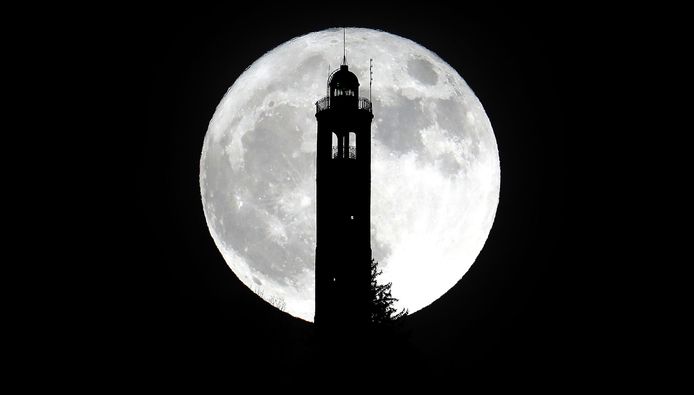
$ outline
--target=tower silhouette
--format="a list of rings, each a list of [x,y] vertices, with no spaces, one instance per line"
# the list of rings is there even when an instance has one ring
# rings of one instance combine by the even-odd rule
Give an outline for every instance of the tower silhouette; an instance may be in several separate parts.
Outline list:
[[[327,78],[327,96],[316,102],[317,136],[317,240],[315,262],[316,283],[315,287],[315,324],[322,329],[347,329],[364,327],[369,323],[370,265],[372,254],[370,243],[371,125],[373,117],[371,100],[359,96],[359,81],[355,74],[350,72],[344,56],[343,64]]]

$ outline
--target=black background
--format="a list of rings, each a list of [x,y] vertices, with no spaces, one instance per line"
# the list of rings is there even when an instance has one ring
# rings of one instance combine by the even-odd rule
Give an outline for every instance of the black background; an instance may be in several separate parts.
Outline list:
[[[483,104],[494,128],[501,160],[501,193],[496,219],[487,243],[471,269],[450,291],[427,308],[408,317],[404,325],[411,334],[402,364],[408,366],[408,376],[395,379],[452,383],[486,380],[489,385],[522,381],[534,384],[567,383],[580,365],[588,376],[598,374],[585,365],[585,314],[576,302],[577,250],[570,250],[565,215],[572,205],[567,193],[567,142],[574,120],[575,94],[583,83],[579,76],[587,29],[572,10],[527,9],[476,10],[431,3],[390,6],[361,3],[330,3],[299,6],[266,6],[201,10],[181,6],[155,10],[115,10],[91,19],[87,24],[101,33],[98,38],[89,38],[89,29],[74,34],[95,51],[88,55],[97,66],[85,74],[100,88],[107,81],[113,91],[102,104],[96,99],[87,106],[103,109],[97,113],[108,133],[95,139],[94,146],[104,146],[104,173],[110,181],[99,192],[110,209],[94,221],[109,233],[85,237],[85,250],[100,263],[89,274],[88,288],[100,298],[79,301],[95,318],[100,335],[87,336],[90,358],[127,367],[122,377],[154,375],[205,368],[219,376],[252,375],[279,377],[297,386],[306,381],[317,361],[309,324],[278,311],[250,292],[228,268],[207,230],[199,194],[199,160],[206,127],[224,93],[250,64],[269,50],[294,37],[330,27],[353,26],[378,29],[409,38],[438,54],[461,74]],[[380,355],[373,360],[383,364],[389,357]]]

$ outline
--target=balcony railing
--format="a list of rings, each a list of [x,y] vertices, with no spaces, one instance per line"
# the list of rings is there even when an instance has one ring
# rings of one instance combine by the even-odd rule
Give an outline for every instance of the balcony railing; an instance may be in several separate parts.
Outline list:
[[[316,102],[316,113],[329,109],[331,107],[330,98],[329,96],[326,96]],[[372,105],[371,101],[367,98],[363,97],[359,97],[357,103],[357,108],[360,110],[364,110],[372,112]]]
[[[347,158],[343,158],[339,157],[339,154],[338,147],[334,146],[332,148],[332,158],[335,159],[356,159],[356,147],[351,146],[349,147],[348,148],[347,154]]]
[[[360,97],[358,101],[358,109],[362,110],[366,110],[370,112],[372,112],[372,104],[370,100],[366,98],[362,97]]]
[[[328,96],[326,96],[316,102],[316,112],[319,112],[327,109],[331,106],[328,105],[330,104],[329,101],[330,97]]]

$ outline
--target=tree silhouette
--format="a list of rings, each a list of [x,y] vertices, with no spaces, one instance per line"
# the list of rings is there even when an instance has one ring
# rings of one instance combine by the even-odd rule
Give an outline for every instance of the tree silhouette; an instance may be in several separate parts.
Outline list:
[[[378,284],[377,277],[383,273],[378,267],[378,263],[372,259],[371,264],[370,295],[370,319],[371,323],[377,325],[393,323],[408,314],[407,308],[398,312],[393,305],[398,299],[391,296],[391,289],[392,283]]]

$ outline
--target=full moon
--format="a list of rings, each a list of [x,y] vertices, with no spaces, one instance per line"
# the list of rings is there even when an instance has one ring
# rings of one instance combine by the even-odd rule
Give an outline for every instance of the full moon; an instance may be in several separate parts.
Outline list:
[[[374,258],[383,270],[379,282],[392,282],[392,295],[399,300],[396,306],[413,313],[427,306],[452,288],[471,267],[484,245],[494,221],[499,198],[500,164],[494,131],[480,101],[459,74],[435,53],[408,39],[378,30],[350,28],[346,29],[346,58],[350,69],[360,80],[360,96],[371,97],[373,104],[372,145],[371,244]],[[339,67],[343,56],[343,29],[330,29],[297,37],[271,50],[248,67],[224,95],[211,120],[204,140],[200,164],[201,199],[209,230],[226,263],[244,284],[271,304],[298,318],[314,321],[314,268],[316,233],[316,135],[315,102],[325,96],[328,72]],[[369,60],[373,58],[373,84],[369,93]]]

